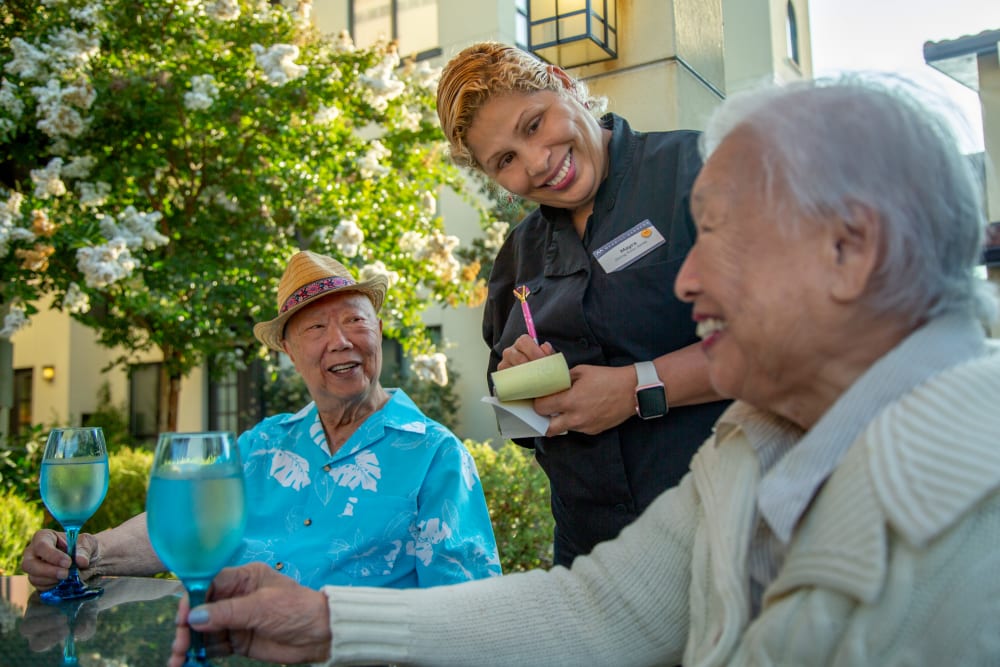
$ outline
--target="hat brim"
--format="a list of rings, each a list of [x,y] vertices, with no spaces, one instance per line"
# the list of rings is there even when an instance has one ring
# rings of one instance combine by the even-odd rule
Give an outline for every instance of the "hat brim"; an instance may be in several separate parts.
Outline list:
[[[351,285],[344,286],[319,292],[304,299],[273,319],[255,324],[253,330],[255,337],[262,343],[272,350],[279,351],[284,351],[282,343],[284,337],[283,333],[286,325],[293,315],[306,306],[318,300],[334,295],[349,293],[359,293],[365,295],[372,303],[377,314],[384,300],[388,285],[387,277],[380,275],[376,275],[371,279]]]

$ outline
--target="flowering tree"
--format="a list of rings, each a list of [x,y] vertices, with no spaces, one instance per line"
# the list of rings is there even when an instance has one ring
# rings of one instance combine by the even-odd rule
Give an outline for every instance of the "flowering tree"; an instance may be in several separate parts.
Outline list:
[[[426,365],[435,353],[423,331],[420,314],[429,301],[455,305],[480,301],[485,292],[475,261],[460,262],[456,238],[446,235],[436,211],[436,195],[443,186],[463,193],[460,173],[448,161],[433,107],[438,72],[424,65],[400,64],[392,44],[357,50],[346,35],[327,37],[317,34],[308,20],[309,1],[292,10],[259,0],[7,0],[0,7],[0,302],[7,311],[0,336],[9,336],[31,317],[41,296],[52,293],[56,305],[96,330],[102,344],[131,351],[160,349],[164,359],[166,420],[159,428],[175,428],[179,379],[210,356],[238,364],[240,351],[255,350],[251,322],[274,316],[277,280],[293,250],[305,248],[337,256],[363,279],[377,272],[388,275],[391,287],[383,315],[386,331]]]

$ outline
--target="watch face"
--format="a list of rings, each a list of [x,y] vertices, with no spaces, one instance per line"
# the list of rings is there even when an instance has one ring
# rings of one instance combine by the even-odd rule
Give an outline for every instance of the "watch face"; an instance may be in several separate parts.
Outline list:
[[[667,411],[667,407],[664,388],[660,387],[649,387],[636,392],[638,411],[639,416],[644,419],[649,419],[665,415]]]

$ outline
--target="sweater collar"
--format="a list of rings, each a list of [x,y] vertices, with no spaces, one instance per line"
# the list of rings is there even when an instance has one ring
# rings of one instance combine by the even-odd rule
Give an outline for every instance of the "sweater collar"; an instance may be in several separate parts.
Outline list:
[[[777,578],[766,591],[765,602],[776,600],[798,586],[823,586],[869,603],[877,599],[888,571],[888,545],[890,528],[911,546],[919,549],[951,527],[984,498],[1000,489],[1000,447],[995,443],[1000,424],[1000,345],[987,344],[987,355],[942,372],[883,410],[850,448],[795,531],[788,556]]]

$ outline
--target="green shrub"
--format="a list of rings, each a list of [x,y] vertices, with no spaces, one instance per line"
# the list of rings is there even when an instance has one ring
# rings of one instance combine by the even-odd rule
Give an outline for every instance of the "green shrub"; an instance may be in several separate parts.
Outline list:
[[[84,530],[89,533],[94,533],[117,525],[145,510],[146,493],[153,454],[146,449],[121,446],[116,453],[109,455],[109,466],[110,476],[108,493],[98,511],[84,524]]]
[[[0,575],[9,575],[20,572],[21,555],[33,534],[43,526],[43,510],[36,504],[27,501],[15,492],[3,490],[0,494],[0,550]]]
[[[41,461],[49,428],[39,424],[31,426],[18,436],[0,440],[0,492],[15,493],[23,499],[40,502],[39,477]]]
[[[540,568],[547,569],[553,564],[552,546],[554,523],[551,513],[548,479],[529,451],[509,441],[496,450],[489,443],[466,440],[465,444],[473,456],[482,482],[496,537],[504,573]]]
[[[118,406],[112,405],[110,386],[108,382],[104,382],[98,390],[98,407],[94,412],[88,415],[84,426],[101,427],[105,438],[108,454],[113,454],[123,447],[129,447],[134,441],[129,429],[129,417],[127,409],[124,404]]]

